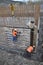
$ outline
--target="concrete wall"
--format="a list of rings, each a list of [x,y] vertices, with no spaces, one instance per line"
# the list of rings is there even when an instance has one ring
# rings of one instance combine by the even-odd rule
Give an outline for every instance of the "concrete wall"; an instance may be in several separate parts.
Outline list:
[[[30,18],[26,17],[0,17],[0,25],[5,26],[10,26],[23,27],[28,27],[26,25],[29,21]]]
[[[39,34],[39,44],[38,42],[39,45],[43,44],[43,16],[41,16],[40,19],[40,23]]]
[[[23,17],[25,18],[21,17],[0,17],[0,27],[1,25],[0,30],[0,42],[3,42],[1,41],[8,43],[10,43],[12,40],[12,28],[4,27],[5,26],[13,26],[11,27],[15,26],[13,27],[19,27],[19,28],[16,29],[20,32],[21,32],[20,37],[19,35],[18,39],[17,43],[21,44],[20,43],[26,47],[27,46],[30,44],[30,29],[26,29],[20,28],[21,27],[28,27],[26,25],[29,21],[29,19],[33,19],[34,18]],[[2,28],[2,26],[3,26],[3,27]],[[23,47],[23,46],[22,45],[22,47]]]

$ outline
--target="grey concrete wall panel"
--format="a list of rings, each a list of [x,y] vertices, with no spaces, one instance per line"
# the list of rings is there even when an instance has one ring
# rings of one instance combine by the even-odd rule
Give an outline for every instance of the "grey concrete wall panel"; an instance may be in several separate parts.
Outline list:
[[[1,32],[0,33],[0,45],[6,45],[12,47],[12,42],[13,44],[12,37],[13,39],[12,34],[12,28],[0,27]],[[20,36],[18,38],[17,42],[16,42],[18,46],[22,48],[26,48],[30,43],[30,30],[28,29],[21,29],[17,28],[19,32],[20,31],[21,32]],[[14,41],[14,43],[15,43],[15,42]]]
[[[24,17],[0,17],[0,25],[12,26],[16,26],[19,27],[17,26],[24,27],[25,27],[27,22],[29,21],[29,18],[27,17],[22,18]]]
[[[16,17],[0,17],[0,25],[3,26],[10,26],[14,27],[12,26],[17,27],[28,27],[26,25],[29,21],[30,18],[26,17],[22,18],[24,17],[18,17],[20,18]],[[0,27],[0,40],[1,44],[0,42],[1,45],[3,41],[3,45],[4,43],[6,46],[5,42],[6,44],[7,42],[7,46],[11,46],[12,48],[12,42],[13,44],[12,39],[12,28],[4,27]],[[20,37],[19,35],[17,43],[19,43],[19,45],[18,46],[23,48],[27,47],[30,43],[30,29],[17,28],[18,31],[21,32]]]
[[[43,17],[40,17],[40,23],[39,34],[39,40],[38,44],[41,45],[43,42]]]

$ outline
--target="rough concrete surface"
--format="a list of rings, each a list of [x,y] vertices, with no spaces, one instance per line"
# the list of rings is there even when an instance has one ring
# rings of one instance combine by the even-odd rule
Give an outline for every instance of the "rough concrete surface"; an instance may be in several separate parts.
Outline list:
[[[29,46],[30,43],[30,30],[29,29],[17,28],[19,32],[21,32],[21,34],[18,36],[18,39],[17,42],[14,42],[12,41],[12,33],[11,33],[12,32],[12,28],[7,28],[7,27],[0,27],[0,65],[43,65],[43,62],[41,62],[37,59],[37,55],[39,55],[39,54],[32,54],[31,59],[28,58],[28,57],[24,57],[24,54],[25,54],[25,49],[27,48],[27,46]],[[23,18],[22,19],[21,18],[19,19],[19,18],[16,20],[16,19],[14,20],[14,17],[13,17],[13,21],[12,21],[12,18],[9,17],[9,18],[2,18],[2,19],[0,18],[0,23],[1,25],[4,25],[4,22],[5,22],[6,25],[12,25],[12,26],[16,26],[16,25],[20,27],[20,26],[23,26],[26,27],[26,22],[29,20],[25,20],[29,18]],[[21,20],[24,20],[21,22]],[[1,20],[3,23],[1,23]],[[13,24],[15,22],[15,24]],[[24,22],[25,22],[25,25]],[[4,20],[4,22],[3,21]],[[18,23],[17,22],[18,21]],[[2,19],[3,19],[3,20]],[[6,22],[7,21],[7,22]],[[12,21],[12,22],[11,21]],[[16,21],[16,22],[15,21]],[[19,23],[20,22],[20,23]]]
[[[24,41],[25,42],[18,40],[20,41],[14,42],[13,43],[12,39],[7,39],[6,36],[5,34],[4,36],[5,32],[6,31],[2,31],[4,32],[0,34],[0,36],[2,36],[2,39],[0,39],[4,41],[0,41],[0,65],[42,65],[43,63],[38,61],[36,58],[37,57],[36,54],[33,54],[31,58],[31,59],[24,57],[26,47],[29,45],[29,43],[27,43]],[[5,30],[5,28],[2,28],[1,30]],[[7,36],[9,36],[8,34]],[[4,39],[5,37],[5,41]],[[20,39],[22,39],[21,37]],[[25,45],[27,44],[27,46]],[[6,32],[6,34],[7,34],[7,33]],[[4,35],[2,35],[2,34],[3,34]]]

